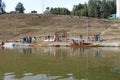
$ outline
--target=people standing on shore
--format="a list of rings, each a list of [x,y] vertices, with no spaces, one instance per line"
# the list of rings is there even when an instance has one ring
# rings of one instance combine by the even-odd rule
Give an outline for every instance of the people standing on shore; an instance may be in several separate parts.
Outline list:
[[[3,40],[1,43],[2,46],[5,44]]]
[[[37,39],[35,36],[33,39],[34,44],[35,42],[36,44]]]
[[[80,39],[83,39],[83,37],[84,36],[80,35]]]
[[[55,33],[54,36],[54,41],[59,41],[59,37],[58,33]]]
[[[96,41],[100,42],[100,33],[95,35],[94,36],[93,41],[96,42],[98,42]]]

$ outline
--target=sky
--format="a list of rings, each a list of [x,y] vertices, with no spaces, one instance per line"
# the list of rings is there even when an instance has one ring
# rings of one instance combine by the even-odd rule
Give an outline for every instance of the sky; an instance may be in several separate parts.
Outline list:
[[[54,7],[52,8],[57,7],[63,7],[69,9],[71,11],[73,7],[73,5],[78,5],[80,3],[84,3],[89,1],[87,0],[3,0],[1,1],[5,2],[6,6],[5,10],[7,11],[5,12],[15,11],[15,8],[18,3],[19,2],[23,3],[23,5],[25,8],[25,13],[29,13],[34,10],[38,12],[39,13],[43,13],[43,12],[46,8],[47,7],[51,7],[49,8]]]

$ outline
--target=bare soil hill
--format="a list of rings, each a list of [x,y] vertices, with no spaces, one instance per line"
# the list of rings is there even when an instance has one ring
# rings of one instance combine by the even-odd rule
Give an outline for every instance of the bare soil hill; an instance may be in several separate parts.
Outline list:
[[[95,34],[101,33],[101,35],[102,37],[108,39],[106,38],[110,38],[112,39],[117,37],[118,38],[119,38],[120,30],[120,25],[119,20],[113,20],[101,19],[91,18],[81,17],[75,16],[61,15],[44,14],[3,14],[1,15],[0,16],[0,39],[14,39],[26,36],[35,36],[40,37],[38,36],[52,35],[57,31],[66,31],[69,37],[79,36],[81,34],[85,36],[86,36],[88,32],[89,37],[90,36],[93,36]]]

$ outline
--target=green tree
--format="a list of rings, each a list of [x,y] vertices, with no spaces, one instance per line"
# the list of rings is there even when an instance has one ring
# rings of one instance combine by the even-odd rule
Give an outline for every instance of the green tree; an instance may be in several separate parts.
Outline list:
[[[44,14],[50,14],[50,8],[48,6],[44,12]]]
[[[116,0],[110,0],[112,1],[108,1],[109,6],[110,8],[110,12],[111,14],[115,14],[116,12]]]
[[[71,13],[68,9],[64,8],[58,8],[60,7],[56,8],[52,8],[50,9],[50,13],[52,14],[65,15],[70,15]]]
[[[108,1],[104,0],[103,0],[101,6],[102,13],[101,14],[101,18],[108,18],[108,17],[111,13],[110,14],[110,9]]]
[[[80,4],[76,5],[73,6],[72,15],[80,16],[84,14],[85,13],[81,11],[86,11],[82,9],[84,9],[84,4],[78,3]]]
[[[95,17],[95,11],[97,0],[89,0],[88,3],[88,15],[91,17]]]
[[[89,0],[88,3],[88,14],[90,17],[103,18],[108,18],[110,14],[115,14],[116,12],[116,0]]]
[[[100,18],[101,16],[101,1],[99,0],[97,2],[96,0],[95,9],[95,18]]]
[[[83,9],[81,11],[81,15],[84,16],[88,17],[88,9],[87,4],[86,2],[83,6]]]
[[[18,13],[24,13],[25,8],[24,7],[22,3],[20,1],[16,6],[15,11]]]
[[[3,0],[0,0],[0,13],[5,13],[5,8],[6,6],[4,2],[1,1]]]

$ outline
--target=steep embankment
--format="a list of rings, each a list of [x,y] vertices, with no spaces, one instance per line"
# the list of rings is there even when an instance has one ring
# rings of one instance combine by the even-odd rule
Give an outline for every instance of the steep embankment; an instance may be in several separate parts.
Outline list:
[[[88,31],[89,35],[92,35],[100,33],[104,36],[105,34],[105,36],[110,34],[111,35],[116,33],[119,34],[120,32],[120,30],[119,23],[117,23],[111,20],[99,19],[91,18],[87,19],[84,17],[70,16],[64,15],[66,16],[58,15],[49,15],[31,14],[4,14],[0,15],[0,38],[13,38],[13,37],[15,34],[17,38],[25,36],[30,36],[28,35],[35,36],[47,35],[49,34],[53,35],[55,31],[67,31],[69,37],[70,36],[79,36],[79,34],[86,35],[87,33],[87,25],[88,27]]]

